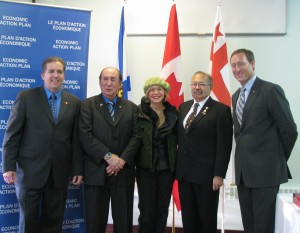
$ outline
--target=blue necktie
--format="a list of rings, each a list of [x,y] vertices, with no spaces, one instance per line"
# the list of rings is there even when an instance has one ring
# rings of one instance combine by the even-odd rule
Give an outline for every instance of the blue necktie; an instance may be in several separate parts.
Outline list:
[[[193,108],[193,112],[189,115],[185,125],[185,130],[188,130],[189,126],[190,127],[192,122],[195,118],[197,114],[197,110],[199,105],[199,103],[195,103]]]
[[[241,125],[242,121],[243,114],[243,110],[245,103],[245,94],[246,88],[242,88],[240,92],[239,98],[236,106],[236,111],[237,119],[240,125]]]
[[[110,101],[106,104],[108,104],[108,108],[110,113],[110,115],[113,121],[114,121],[114,102],[112,101]]]
[[[52,114],[54,121],[55,123],[57,119],[57,115],[56,104],[57,96],[54,94],[53,93],[50,97],[50,106]]]

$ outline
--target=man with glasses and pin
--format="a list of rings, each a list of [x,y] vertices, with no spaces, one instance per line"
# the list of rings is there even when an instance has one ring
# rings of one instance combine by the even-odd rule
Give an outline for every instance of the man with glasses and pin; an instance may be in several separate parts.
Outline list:
[[[219,195],[219,191],[226,174],[230,157],[232,146],[232,136],[233,132],[231,111],[229,107],[209,97],[213,87],[213,81],[210,75],[201,71],[197,71],[192,77],[190,86],[193,99],[182,103],[179,108],[179,118],[177,130],[178,136],[178,151],[176,173],[176,177],[178,180],[180,200],[182,209],[182,219],[184,232],[193,233],[198,233],[217,232],[217,215]]]

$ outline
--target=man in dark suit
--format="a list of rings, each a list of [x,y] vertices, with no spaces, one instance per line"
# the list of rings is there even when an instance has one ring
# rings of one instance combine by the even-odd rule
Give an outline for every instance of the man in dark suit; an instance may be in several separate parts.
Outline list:
[[[48,233],[61,232],[63,220],[67,190],[71,174],[73,175],[72,183],[76,185],[80,184],[82,180],[82,152],[78,142],[77,126],[80,101],[78,98],[61,89],[65,76],[65,63],[61,58],[55,57],[50,57],[45,59],[42,65],[42,72],[41,76],[44,81],[44,86],[22,91],[18,95],[11,110],[3,143],[3,179],[9,184],[15,184],[17,197],[20,207],[19,232],[24,233]],[[53,94],[57,95],[54,101],[56,105],[53,116],[49,105]]]
[[[234,135],[236,141],[235,160],[235,174],[244,229],[248,233],[273,233],[275,224],[275,214],[276,198],[280,183],[287,182],[290,175],[287,165],[288,160],[295,143],[298,133],[288,102],[281,87],[275,84],[261,80],[254,73],[255,63],[254,54],[250,51],[245,49],[238,49],[231,54],[230,62],[233,74],[242,87],[232,95],[233,111]]]
[[[232,125],[232,120],[230,107],[214,100],[209,96],[213,86],[211,75],[198,71],[192,77],[191,84],[191,91],[194,99],[183,103],[179,108],[178,137],[178,154],[176,176],[179,182],[179,192],[182,211],[182,219],[184,232],[191,233],[208,233],[217,232],[217,214],[219,195],[219,189],[223,184],[223,180],[226,174],[230,157],[232,145],[232,136],[233,132]]]
[[[109,204],[111,199],[112,213],[115,233],[132,233],[134,187],[135,177],[135,157],[139,148],[140,140],[138,121],[138,109],[136,105],[130,101],[117,97],[118,92],[121,88],[122,81],[122,77],[118,69],[109,66],[101,71],[99,78],[99,82],[101,90],[101,94],[87,99],[82,102],[79,122],[80,140],[85,152],[84,167],[84,186],[86,229],[86,233],[104,233],[107,225],[109,209]]]

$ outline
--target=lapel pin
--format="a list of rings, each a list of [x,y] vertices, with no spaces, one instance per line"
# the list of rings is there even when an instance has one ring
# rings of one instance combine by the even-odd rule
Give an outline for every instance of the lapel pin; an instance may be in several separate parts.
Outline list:
[[[207,113],[208,109],[208,107],[207,107],[202,111],[202,115],[205,115]]]
[[[101,107],[104,105],[101,103],[100,106]]]

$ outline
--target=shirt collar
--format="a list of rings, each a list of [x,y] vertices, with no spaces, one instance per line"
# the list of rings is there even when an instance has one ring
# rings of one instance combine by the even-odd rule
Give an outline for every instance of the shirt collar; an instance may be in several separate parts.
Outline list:
[[[106,104],[110,102],[111,101],[113,101],[116,106],[117,99],[117,96],[112,100],[109,99],[103,95],[102,96]]]
[[[52,94],[55,94],[58,100],[60,98],[62,93],[62,89],[61,89],[55,93],[53,93],[44,86],[44,89],[46,93],[47,97],[48,100]]]
[[[210,96],[207,96],[205,99],[199,102],[195,102],[197,101],[194,99],[194,103],[193,106],[195,103],[199,103],[199,106],[202,106],[200,107],[204,106],[204,105]]]
[[[256,75],[254,75],[251,79],[247,81],[247,83],[242,87],[247,89],[246,90],[246,91],[250,91],[256,79]]]

